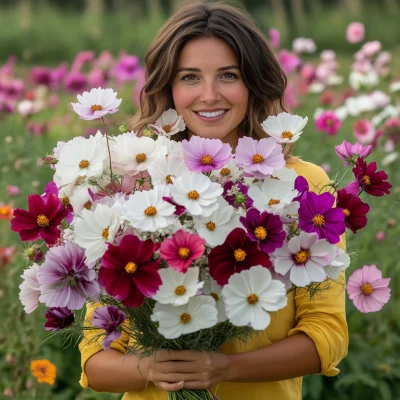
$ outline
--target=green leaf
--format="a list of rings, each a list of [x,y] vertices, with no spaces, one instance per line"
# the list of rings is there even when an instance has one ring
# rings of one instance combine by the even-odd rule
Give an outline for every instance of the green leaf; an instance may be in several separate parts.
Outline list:
[[[378,385],[378,389],[381,397],[381,400],[392,400],[393,398],[391,389],[389,385],[386,381],[380,381]]]

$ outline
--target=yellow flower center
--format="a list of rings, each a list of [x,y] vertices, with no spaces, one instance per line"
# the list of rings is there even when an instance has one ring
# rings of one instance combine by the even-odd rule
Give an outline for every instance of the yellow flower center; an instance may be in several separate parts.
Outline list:
[[[221,176],[228,176],[230,173],[231,172],[229,168],[223,167],[225,168],[222,168],[220,172]]]
[[[208,155],[203,155],[201,158],[201,164],[204,165],[212,165],[213,160],[212,156]]]
[[[343,209],[343,211],[346,217],[349,217],[351,214],[349,210],[347,209]]]
[[[264,158],[259,154],[254,154],[252,157],[252,162],[256,164],[259,164],[263,162],[264,160]]]
[[[210,295],[212,297],[216,300],[214,301],[218,301],[219,299],[219,297],[217,293],[213,292],[211,292]]]
[[[269,199],[268,205],[270,206],[275,205],[280,203],[280,200],[276,199],[271,199],[270,201]]]
[[[196,200],[200,197],[199,193],[195,190],[191,190],[187,195],[189,199]]]
[[[165,125],[163,128],[163,129],[166,133],[170,133],[171,129],[171,126],[169,125]]]
[[[187,313],[183,313],[180,318],[181,322],[185,324],[189,323],[191,320],[191,315]]]
[[[92,206],[92,202],[91,201],[87,201],[84,205],[84,208],[88,210],[91,210]]]
[[[216,226],[216,224],[214,222],[210,221],[206,223],[206,228],[211,231],[214,231]]]
[[[319,226],[323,226],[325,223],[324,215],[323,217],[321,214],[317,214],[313,219],[313,221],[314,225]]]
[[[138,154],[136,156],[136,160],[139,164],[140,163],[144,162],[147,158],[146,154],[142,153]]]
[[[108,227],[104,229],[103,228],[102,235],[103,239],[106,240],[108,239],[109,235],[109,227]]]
[[[260,240],[264,240],[267,236],[267,232],[265,228],[261,226],[259,226],[254,230],[254,234],[256,238]]]
[[[147,216],[155,216],[157,213],[157,211],[155,207],[154,206],[150,206],[145,209],[144,214]]]
[[[189,249],[185,247],[180,247],[178,251],[178,255],[183,259],[187,259],[189,256],[191,252],[190,249]]]
[[[259,299],[257,295],[252,293],[253,294],[250,294],[247,298],[248,303],[252,305],[256,304],[257,303]]]
[[[241,249],[238,249],[234,251],[234,256],[236,260],[240,262],[245,260],[246,256],[247,255],[245,251]]]
[[[370,177],[366,175],[362,178],[362,182],[363,181],[365,185],[370,185],[371,183]]]
[[[285,138],[292,139],[293,135],[290,131],[285,131],[283,132],[282,133],[282,138]]]
[[[42,214],[40,214],[37,218],[37,222],[38,226],[43,227],[41,228],[49,226],[49,221],[48,217]]]
[[[165,180],[167,184],[173,184],[170,173],[169,175],[166,176]]]
[[[69,207],[70,205],[70,198],[68,196],[64,196],[61,198],[61,202],[65,207]]]
[[[132,274],[136,272],[137,268],[137,267],[136,263],[132,262],[128,262],[125,267],[125,271],[130,274]]]
[[[373,288],[371,284],[364,284],[361,289],[361,290],[364,295],[368,295],[368,296],[372,294],[373,290]]]
[[[311,256],[311,252],[308,248],[308,250],[301,250],[295,254],[295,259],[297,264],[302,264],[306,262],[310,257]]]
[[[88,168],[90,164],[91,163],[87,160],[81,160],[79,164],[79,168],[82,169]]]
[[[327,118],[329,119],[326,119],[326,125],[328,126],[332,126],[333,124],[333,120],[331,118]]]
[[[183,285],[179,285],[181,286],[176,287],[175,292],[176,295],[181,296],[185,294],[186,293],[186,289]]]
[[[98,105],[96,104],[91,106],[91,111],[102,111],[103,109],[101,105]]]

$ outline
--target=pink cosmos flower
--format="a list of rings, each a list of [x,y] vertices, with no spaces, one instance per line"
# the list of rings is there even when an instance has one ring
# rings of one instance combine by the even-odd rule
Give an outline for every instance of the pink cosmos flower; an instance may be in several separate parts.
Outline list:
[[[87,83],[87,79],[85,75],[79,72],[75,72],[71,71],[68,75],[65,76],[64,81],[64,86],[66,91],[69,92],[75,93],[79,93],[83,91]]]
[[[353,127],[353,133],[357,140],[362,144],[371,143],[373,140],[375,136],[375,130],[372,124],[369,120],[365,119],[360,120],[356,121]]]
[[[365,28],[363,24],[359,22],[353,22],[347,26],[346,37],[348,41],[348,42],[353,44],[361,42],[364,38],[365,32]]]
[[[33,67],[31,71],[31,78],[32,82],[36,85],[43,85],[50,86],[52,81],[51,76],[51,70],[50,68],[37,66],[38,67]]]
[[[140,69],[140,63],[138,57],[133,55],[122,55],[120,59],[117,63],[114,68],[113,74],[116,78],[118,82],[130,81],[136,79],[137,76]]]
[[[375,54],[381,50],[382,46],[381,42],[380,42],[376,40],[374,41],[368,42],[363,45],[360,51],[361,51],[361,53],[368,57],[372,57]]]
[[[7,186],[6,187],[7,193],[11,196],[18,196],[20,192],[20,190],[18,186],[13,185],[9,185]]]
[[[383,241],[385,238],[385,232],[383,231],[379,231],[376,235],[376,240],[379,241]]]
[[[370,145],[363,147],[361,143],[356,142],[358,143],[352,144],[343,139],[342,144],[335,146],[335,150],[338,157],[345,161],[344,165],[347,167],[351,165],[352,162],[355,163],[355,157],[360,157],[364,159],[370,154],[372,150],[372,146]]]
[[[391,278],[382,278],[382,273],[375,265],[365,266],[361,269],[356,270],[348,279],[347,290],[350,300],[352,300],[356,308],[363,313],[375,312],[381,310],[383,306],[389,301],[391,289],[388,286]]]
[[[160,255],[162,259],[166,260],[169,266],[178,272],[185,273],[192,263],[192,262],[200,257],[204,254],[205,246],[204,247],[205,240],[196,234],[191,234],[182,230],[178,230],[172,237],[171,239],[165,239],[160,246]]]
[[[20,291],[19,298],[21,302],[24,307],[25,312],[29,314],[37,308],[39,304],[39,298],[41,293],[37,276],[39,269],[39,265],[33,264],[32,266],[25,270],[21,276],[24,280],[19,286]]]
[[[271,29],[270,29],[268,33],[271,46],[274,48],[278,48],[280,44],[280,34],[278,30],[273,28]]]
[[[328,110],[323,112],[319,115],[315,121],[315,125],[317,129],[317,130],[322,131],[330,135],[335,135],[340,128],[341,128],[342,123],[340,119],[339,119],[334,111]]]
[[[248,137],[244,137],[239,139],[238,145],[236,149],[234,162],[246,173],[259,179],[263,179],[267,176],[272,174],[274,169],[285,167],[286,163],[282,151],[282,146],[276,142],[275,138],[264,138],[258,141]]]
[[[10,246],[12,247],[0,247],[0,268],[1,268],[13,262],[14,255],[16,250],[16,247],[14,246]]]
[[[283,70],[285,74],[289,74],[289,73],[294,71],[298,67],[301,65],[301,61],[299,57],[296,54],[288,52],[288,51],[284,49],[280,51],[279,56],[279,60],[281,64]]]

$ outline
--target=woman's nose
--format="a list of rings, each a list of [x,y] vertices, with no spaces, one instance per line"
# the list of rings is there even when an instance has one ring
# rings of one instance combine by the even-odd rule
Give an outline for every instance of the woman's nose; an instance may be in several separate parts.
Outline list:
[[[216,101],[220,100],[221,97],[217,83],[213,82],[205,82],[202,86],[202,92],[200,97],[200,101],[207,103],[213,103]]]

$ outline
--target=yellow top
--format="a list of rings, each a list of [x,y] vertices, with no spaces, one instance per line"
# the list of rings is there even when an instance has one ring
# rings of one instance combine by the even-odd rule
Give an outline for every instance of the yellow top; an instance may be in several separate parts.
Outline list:
[[[245,343],[233,340],[222,346],[221,350],[227,354],[241,353],[259,349],[298,333],[302,332],[308,335],[314,342],[321,360],[321,369],[320,374],[333,377],[339,373],[338,364],[347,355],[348,341],[348,332],[345,311],[345,292],[342,285],[330,282],[328,289],[324,290],[310,300],[309,296],[304,290],[299,289],[289,294],[287,306],[275,313],[271,313],[271,322],[266,330],[254,334],[252,339]],[[224,382],[217,385],[214,393],[222,400],[258,400],[262,399],[279,400],[300,400],[302,396],[302,377],[281,381],[262,383],[246,383]],[[287,168],[294,168],[297,173],[303,176],[308,180],[311,190],[316,191],[328,182],[328,177],[322,168],[311,163],[299,160],[287,164]],[[87,343],[94,334],[95,330],[88,330],[80,344],[82,372],[80,383],[85,389],[89,387],[88,380],[84,370],[86,361],[93,355],[102,350],[101,345]],[[147,388],[133,392],[125,393],[122,400],[167,400],[167,392],[158,389],[150,383]],[[125,354],[129,342],[129,336],[123,332],[121,338],[112,343],[110,347]],[[345,235],[343,235],[338,247],[345,249]],[[90,307],[87,313],[88,319],[91,319],[94,307]],[[344,284],[344,272],[339,279]]]

